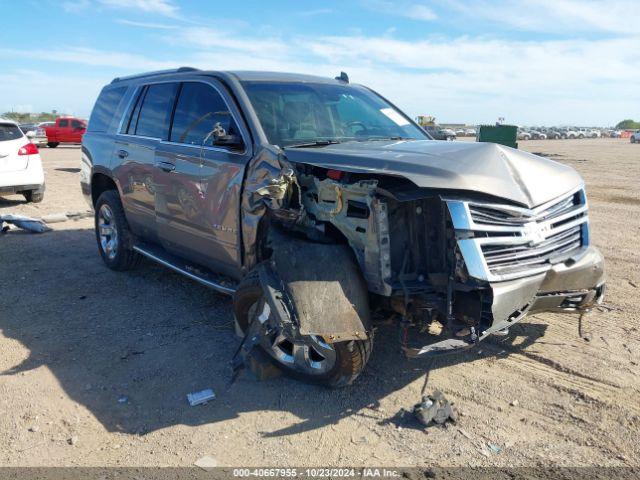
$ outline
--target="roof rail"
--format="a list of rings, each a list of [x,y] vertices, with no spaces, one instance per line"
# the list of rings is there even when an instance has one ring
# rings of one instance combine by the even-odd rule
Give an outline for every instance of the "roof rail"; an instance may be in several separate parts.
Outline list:
[[[173,69],[161,70],[127,76],[114,78],[111,83],[116,83],[120,81],[128,80],[167,74],[188,72],[201,71],[199,69],[191,67],[185,66]]]

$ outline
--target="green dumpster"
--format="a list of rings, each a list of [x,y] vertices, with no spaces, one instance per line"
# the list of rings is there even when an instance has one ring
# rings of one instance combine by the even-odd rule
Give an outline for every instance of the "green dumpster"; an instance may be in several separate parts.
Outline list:
[[[500,144],[518,149],[517,138],[517,126],[511,125],[481,125],[478,132],[477,141],[482,142],[488,142]]]

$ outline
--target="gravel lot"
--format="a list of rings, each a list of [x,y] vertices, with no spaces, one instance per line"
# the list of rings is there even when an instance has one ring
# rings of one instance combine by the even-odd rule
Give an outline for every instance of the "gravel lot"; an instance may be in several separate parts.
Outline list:
[[[115,273],[104,267],[98,255],[90,219],[54,224],[51,232],[39,236],[12,230],[0,239],[0,466],[189,466],[205,454],[214,457],[220,465],[323,466],[333,465],[452,466],[640,465],[640,349],[640,254],[636,244],[640,234],[640,147],[619,138],[521,142],[521,147],[573,166],[584,176],[587,184],[593,239],[607,258],[608,292],[605,305],[583,319],[590,341],[578,337],[578,317],[552,314],[534,315],[513,328],[510,336],[485,343],[480,350],[436,361],[407,361],[399,353],[396,328],[385,327],[380,330],[368,369],[351,388],[333,391],[308,386],[283,377],[261,382],[245,374],[229,390],[225,387],[230,376],[229,361],[239,342],[232,333],[231,301],[146,260],[134,273]],[[0,198],[0,213],[42,214],[87,209],[79,190],[80,148],[74,147],[41,150],[48,180],[44,203],[28,206],[19,195]],[[401,413],[418,401],[428,368],[428,390],[439,389],[462,411],[458,424],[422,431]],[[205,406],[189,407],[185,394],[212,387],[218,397]]]

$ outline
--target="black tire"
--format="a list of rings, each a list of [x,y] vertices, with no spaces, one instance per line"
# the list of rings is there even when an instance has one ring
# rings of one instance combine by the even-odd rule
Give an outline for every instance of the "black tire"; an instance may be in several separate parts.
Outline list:
[[[373,345],[373,335],[371,332],[366,340],[355,340],[333,343],[336,354],[336,362],[332,369],[323,375],[310,375],[299,372],[279,362],[265,351],[273,363],[289,376],[306,383],[317,384],[332,388],[338,388],[350,385],[364,369],[370,357]],[[257,269],[253,269],[240,283],[234,293],[233,302],[234,312],[239,328],[243,331],[247,328],[249,321],[249,311],[253,305],[260,301],[263,296],[263,291],[260,282]]]
[[[48,142],[47,145],[50,148],[56,148],[59,144],[59,142]]]
[[[24,191],[23,194],[25,198],[28,203],[39,203],[43,201],[44,196],[44,192],[40,192],[36,190],[27,190],[29,191]]]
[[[636,143],[635,137],[633,136],[631,136],[630,139],[630,143]]]
[[[100,195],[95,206],[95,232],[98,249],[103,260],[110,269],[118,271],[125,271],[134,268],[140,263],[141,255],[133,250],[134,241],[134,237],[131,232],[117,191],[113,190],[107,190]],[[116,232],[116,247],[112,256],[105,249],[102,244],[99,225],[99,219],[104,205],[108,208],[113,216],[113,226]]]

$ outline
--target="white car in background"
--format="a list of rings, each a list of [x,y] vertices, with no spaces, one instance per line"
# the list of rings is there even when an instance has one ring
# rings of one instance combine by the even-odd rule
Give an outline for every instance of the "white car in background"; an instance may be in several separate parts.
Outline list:
[[[636,130],[635,132],[630,135],[630,142],[633,143],[640,143],[640,130]]]
[[[47,122],[42,122],[38,124],[36,129],[34,138],[32,138],[32,142],[39,146],[45,146],[48,144],[48,140],[45,129],[47,127],[56,125],[52,120]]]
[[[476,129],[472,128],[469,128],[465,130],[465,135],[472,136],[476,136],[477,132]]]
[[[28,202],[42,202],[45,188],[44,174],[38,148],[22,131],[15,121],[0,119],[0,195],[13,194],[22,194]]]

